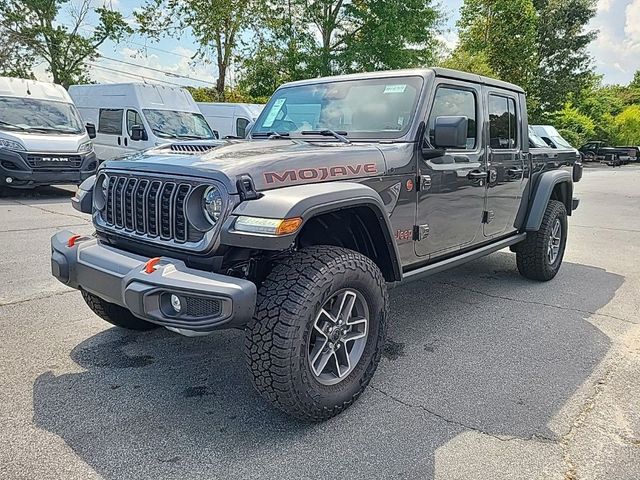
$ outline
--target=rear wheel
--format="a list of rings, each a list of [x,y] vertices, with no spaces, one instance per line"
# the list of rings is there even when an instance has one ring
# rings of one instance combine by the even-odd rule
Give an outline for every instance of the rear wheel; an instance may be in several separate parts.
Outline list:
[[[129,310],[117,305],[108,302],[88,292],[82,290],[82,295],[86,303],[93,312],[104,320],[115,326],[131,330],[142,331],[152,330],[159,327],[158,325],[145,321],[133,315]]]
[[[542,281],[549,281],[556,276],[562,264],[567,238],[567,215],[565,206],[561,201],[550,200],[544,215],[540,229],[536,232],[529,232],[525,241],[515,246],[517,265],[520,274],[527,278]]]
[[[356,252],[339,247],[317,246],[298,251],[275,266],[260,289],[256,313],[246,331],[245,352],[255,387],[272,404],[291,415],[307,421],[323,421],[337,415],[354,402],[367,386],[377,367],[384,343],[388,310],[386,283],[378,267],[368,258]]]

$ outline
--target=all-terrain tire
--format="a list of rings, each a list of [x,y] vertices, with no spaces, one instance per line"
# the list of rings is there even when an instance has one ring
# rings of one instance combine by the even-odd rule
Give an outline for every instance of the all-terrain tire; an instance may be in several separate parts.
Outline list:
[[[120,306],[108,302],[86,291],[82,290],[82,295],[86,303],[93,312],[104,320],[113,325],[126,329],[140,331],[145,331],[154,329],[159,327],[159,326],[141,319],[135,316],[127,309]]]
[[[314,246],[295,252],[276,263],[259,290],[255,316],[246,329],[245,354],[254,385],[258,392],[274,406],[299,419],[315,422],[324,421],[342,412],[353,403],[366,388],[376,369],[384,346],[388,313],[388,297],[385,279],[375,263],[359,253],[343,248],[328,246]],[[318,314],[325,303],[346,288],[360,292],[368,305],[369,317],[368,335],[362,355],[353,370],[334,386],[319,382],[310,365],[309,352],[312,331]]]
[[[550,281],[556,276],[561,266],[564,256],[567,238],[567,214],[565,206],[561,201],[550,200],[544,215],[540,229],[536,232],[529,232],[525,241],[517,245],[515,249],[518,269],[521,275],[529,279],[541,281]],[[556,258],[550,262],[549,253],[550,242],[557,222],[560,222],[561,235]]]

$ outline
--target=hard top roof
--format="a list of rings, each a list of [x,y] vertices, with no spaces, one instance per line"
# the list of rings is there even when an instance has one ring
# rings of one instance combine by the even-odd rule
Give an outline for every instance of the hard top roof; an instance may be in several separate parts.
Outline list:
[[[405,76],[419,76],[426,79],[434,76],[470,82],[509,90],[520,93],[524,93],[524,90],[519,86],[506,82],[482,76],[454,70],[437,67],[432,68],[396,70],[352,74],[318,78],[297,81],[283,84],[281,88],[299,85],[306,85],[351,80],[394,77]]]

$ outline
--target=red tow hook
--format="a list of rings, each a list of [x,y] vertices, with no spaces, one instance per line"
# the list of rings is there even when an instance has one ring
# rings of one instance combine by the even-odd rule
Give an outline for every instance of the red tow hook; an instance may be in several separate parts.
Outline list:
[[[154,272],[161,258],[159,257],[154,257],[156,258],[152,258],[145,263],[144,270],[146,274],[150,274]]]
[[[77,235],[73,235],[68,239],[67,243],[67,247],[70,248],[74,247],[78,241],[82,239],[84,237],[81,235],[75,234]]]

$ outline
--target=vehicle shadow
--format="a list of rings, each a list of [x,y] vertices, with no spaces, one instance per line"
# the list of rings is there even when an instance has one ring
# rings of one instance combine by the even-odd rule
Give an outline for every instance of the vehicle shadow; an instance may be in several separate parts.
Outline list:
[[[610,339],[586,319],[610,301],[625,278],[597,268],[566,263],[556,281],[544,284],[528,282],[517,275],[512,254],[500,253],[444,274],[392,290],[392,320],[384,356],[370,389],[346,413],[324,424],[311,425],[292,420],[265,404],[252,389],[242,361],[242,332],[223,332],[205,338],[187,339],[162,330],[137,335],[112,328],[85,340],[71,351],[72,358],[84,371],[56,376],[48,371],[33,384],[34,424],[62,438],[84,462],[106,479],[188,478],[324,478],[330,475],[351,478],[434,478],[436,449],[471,428],[493,435],[528,438],[534,435],[554,439],[559,434],[548,429],[549,422],[587,378],[609,350]]]
[[[51,200],[58,203],[60,199],[71,198],[75,193],[78,187],[74,185],[66,185],[64,186],[44,186],[31,189],[17,189],[4,187],[0,188],[0,201],[28,201],[35,200],[41,203],[46,203],[47,200]]]

